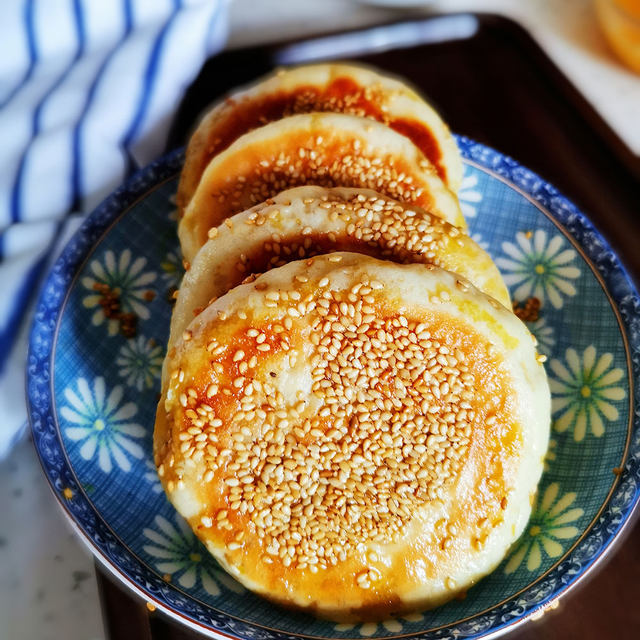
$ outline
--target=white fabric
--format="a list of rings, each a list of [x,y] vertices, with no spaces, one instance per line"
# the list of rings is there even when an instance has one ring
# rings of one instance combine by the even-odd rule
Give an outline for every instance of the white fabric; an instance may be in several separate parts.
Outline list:
[[[26,422],[24,382],[28,327],[38,285],[65,237],[76,226],[69,214],[87,214],[132,171],[154,160],[163,150],[171,121],[184,92],[207,57],[221,48],[226,36],[227,0],[4,0],[0,5],[0,42],[4,43],[0,66],[0,278],[0,458],[4,456]]]

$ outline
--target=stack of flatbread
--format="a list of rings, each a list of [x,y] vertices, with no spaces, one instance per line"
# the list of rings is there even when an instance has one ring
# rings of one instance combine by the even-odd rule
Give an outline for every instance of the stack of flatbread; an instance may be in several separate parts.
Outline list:
[[[339,621],[369,621],[436,606],[464,592],[499,563],[526,526],[548,442],[550,401],[545,372],[532,335],[512,312],[508,292],[491,258],[468,236],[457,198],[463,167],[454,139],[437,113],[406,84],[364,68],[327,63],[281,71],[213,106],[190,139],[178,192],[180,241],[187,270],[175,304],[155,428],[155,461],[168,498],[219,562],[245,586],[278,603]]]

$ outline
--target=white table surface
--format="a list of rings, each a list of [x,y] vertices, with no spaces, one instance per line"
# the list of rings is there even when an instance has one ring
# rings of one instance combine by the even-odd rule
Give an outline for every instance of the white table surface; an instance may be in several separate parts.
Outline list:
[[[96,640],[105,638],[100,612],[92,559],[84,547],[75,537],[52,496],[39,466],[31,441],[26,437],[0,465],[0,637],[12,640]],[[496,12],[515,18],[529,30],[556,63],[632,150],[640,155],[640,77],[626,70],[611,54],[597,26],[590,0],[448,0],[425,3],[424,13],[467,10]],[[234,0],[231,8],[229,47],[238,47],[345,28],[353,28],[401,18],[406,14],[398,8],[389,9],[350,0]]]

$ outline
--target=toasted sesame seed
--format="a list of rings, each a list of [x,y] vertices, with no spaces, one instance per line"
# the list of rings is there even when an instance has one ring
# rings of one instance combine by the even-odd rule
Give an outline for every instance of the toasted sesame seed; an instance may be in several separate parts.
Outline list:
[[[236,516],[252,518],[266,564],[278,556],[283,565],[313,572],[334,565],[357,553],[358,545],[374,542],[384,544],[396,541],[421,505],[443,498],[446,488],[464,464],[474,430],[488,427],[495,408],[478,409],[475,365],[466,362],[462,344],[423,318],[420,324],[407,315],[386,316],[378,309],[376,292],[384,285],[366,278],[346,291],[327,289],[329,278],[323,277],[312,295],[292,281],[290,290],[268,291],[277,311],[269,312],[278,323],[252,326],[221,351],[231,354],[238,367],[213,361],[206,396],[233,401],[232,417],[218,418],[218,400],[208,402],[196,394],[184,393],[184,412],[193,422],[178,433],[185,459],[201,455],[207,466],[201,478],[206,484],[217,478],[226,493],[227,514],[215,516],[219,531],[230,530]],[[297,353],[311,372],[311,395],[301,390],[291,402],[279,388],[281,372],[295,365]],[[305,314],[305,324],[295,334],[309,323],[312,328],[304,353],[292,338],[293,320]],[[369,589],[382,574],[370,565],[354,579],[360,588]],[[459,533],[447,522],[437,534],[437,542],[446,550]],[[377,555],[367,553],[367,563],[376,564]]]
[[[218,385],[213,383],[207,386],[206,394],[207,398],[210,398],[217,394],[218,390]]]

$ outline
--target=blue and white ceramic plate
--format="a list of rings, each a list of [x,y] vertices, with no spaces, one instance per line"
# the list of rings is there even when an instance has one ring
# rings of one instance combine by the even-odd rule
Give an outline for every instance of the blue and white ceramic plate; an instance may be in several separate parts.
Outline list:
[[[640,497],[640,404],[636,391],[640,373],[640,300],[618,259],[587,219],[555,189],[513,160],[463,137],[458,140],[465,159],[465,175],[460,197],[472,236],[494,257],[517,302],[534,295],[543,302],[539,319],[530,325],[548,359],[547,366],[553,397],[552,439],[531,523],[502,564],[461,599],[434,610],[374,624],[340,625],[290,613],[246,592],[210,558],[164,497],[152,461],[152,430],[171,310],[170,295],[181,277],[173,196],[183,155],[175,153],[142,171],[95,211],[70,243],[49,276],[37,308],[28,361],[28,391],[33,435],[47,478],[64,509],[97,558],[140,596],[184,623],[211,636],[260,639],[311,638],[473,638],[497,634],[548,608],[608,552]],[[120,290],[120,312],[137,315],[136,337],[127,338],[120,331],[122,322],[105,316],[105,287]]]

